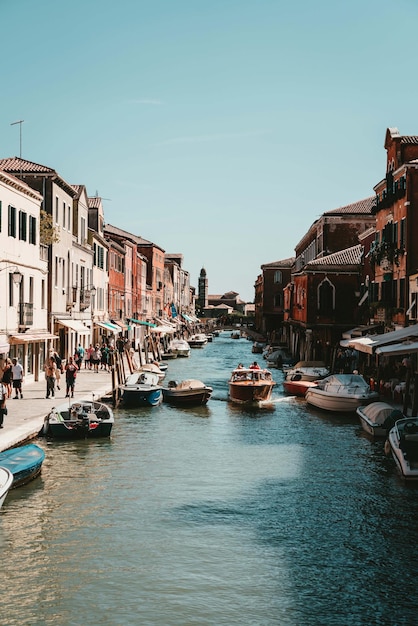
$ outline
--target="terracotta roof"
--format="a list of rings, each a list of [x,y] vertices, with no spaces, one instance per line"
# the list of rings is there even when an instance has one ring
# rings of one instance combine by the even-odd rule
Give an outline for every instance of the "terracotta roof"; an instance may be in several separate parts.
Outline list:
[[[295,261],[295,257],[291,257],[289,258],[272,262],[261,265],[261,269],[276,268],[274,267],[285,268],[291,268]]]
[[[418,136],[401,136],[401,143],[404,144],[418,144]]]
[[[0,181],[3,182],[9,186],[12,187],[29,196],[40,201],[42,200],[42,195],[40,194],[25,183],[16,177],[0,169]]]
[[[88,207],[91,208],[100,208],[101,206],[101,198],[97,196],[93,197],[88,197]]]
[[[105,234],[107,233],[110,235],[114,234],[116,236],[127,239],[136,244],[142,246],[153,246],[159,248],[163,252],[165,252],[163,248],[157,244],[145,239],[140,236],[137,236],[129,232],[106,223],[105,230]]]
[[[22,159],[18,157],[12,157],[10,158],[0,159],[0,169],[3,169],[11,173],[15,172],[18,173],[34,173],[32,174],[41,173],[45,174],[48,173],[52,174],[56,173],[55,170],[46,166]]]
[[[348,214],[361,214],[372,215],[372,210],[376,203],[376,196],[372,196],[367,198],[342,207],[337,208],[324,213],[325,216],[329,215]]]
[[[331,266],[354,265],[359,265],[361,262],[363,254],[363,246],[360,244],[357,245],[311,261],[306,264],[306,269],[310,269],[317,266]]]

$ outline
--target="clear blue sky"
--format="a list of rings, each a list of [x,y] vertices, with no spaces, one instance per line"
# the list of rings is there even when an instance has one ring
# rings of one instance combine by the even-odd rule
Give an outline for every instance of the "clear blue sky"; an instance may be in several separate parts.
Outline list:
[[[19,155],[19,126],[10,123],[22,119],[22,157],[52,167],[71,184],[85,184],[90,195],[100,194],[105,200],[105,221],[156,242],[168,252],[183,253],[185,266],[195,287],[202,265],[207,270],[210,294],[236,290],[244,300],[251,301],[261,264],[293,256],[295,245],[321,213],[373,195],[373,186],[385,176],[384,136],[387,127],[396,126],[402,134],[418,134],[416,50],[417,0],[284,1],[280,0],[89,0],[0,0],[2,62],[0,110],[0,158]]]

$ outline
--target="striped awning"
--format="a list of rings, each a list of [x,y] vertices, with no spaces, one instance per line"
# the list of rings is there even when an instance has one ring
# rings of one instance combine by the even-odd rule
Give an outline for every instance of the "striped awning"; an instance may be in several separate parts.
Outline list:
[[[53,334],[46,331],[41,332],[27,333],[19,333],[9,336],[9,343],[13,345],[25,343],[33,343],[42,342],[47,340],[58,339],[59,337]]]

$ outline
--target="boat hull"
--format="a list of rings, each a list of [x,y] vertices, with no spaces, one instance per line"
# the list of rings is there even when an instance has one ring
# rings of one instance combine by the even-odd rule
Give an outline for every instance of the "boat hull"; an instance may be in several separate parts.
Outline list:
[[[13,474],[10,470],[4,467],[0,467],[0,508],[1,508],[10,488],[11,488],[14,479]]]
[[[394,425],[395,421],[392,414],[398,414],[397,420],[404,417],[400,411],[394,410],[392,406],[384,402],[373,402],[368,405],[358,407],[356,411],[363,429],[367,434],[373,437],[387,437],[389,429]]]
[[[43,433],[47,438],[66,440],[86,439],[106,437],[110,436],[114,422],[114,418],[112,410],[106,405],[99,402],[82,401],[69,404],[63,404],[54,408],[51,412],[45,419]]]
[[[416,483],[418,480],[418,418],[405,418],[398,421],[389,433],[388,440],[392,456],[402,479],[407,482],[412,482]],[[405,424],[413,426],[413,434],[408,430],[407,432]]]
[[[122,404],[127,407],[150,407],[158,406],[163,400],[162,389],[153,389],[149,390],[145,389],[124,389],[123,388]]]
[[[35,478],[40,474],[43,462],[45,458],[45,452],[38,446],[34,444],[27,444],[27,445],[7,450],[0,453],[0,466],[8,469],[13,475],[13,482],[11,486],[12,489],[23,485],[29,482]]]
[[[316,382],[310,381],[301,380],[293,381],[289,380],[283,382],[283,388],[286,393],[300,397],[305,397],[306,392],[310,387],[316,386]]]
[[[163,401],[176,406],[197,406],[206,404],[210,398],[213,390],[209,388],[201,390],[195,390],[176,392],[175,390],[165,389],[163,391]]]
[[[369,395],[362,394],[357,396],[353,394],[348,395],[342,394],[334,395],[319,389],[316,386],[306,391],[305,398],[308,403],[318,408],[328,411],[349,413],[356,412],[357,408],[361,406],[378,400],[379,396],[377,393],[373,392]]]
[[[232,402],[243,404],[257,404],[261,402],[266,402],[271,399],[274,383],[269,382],[267,383],[254,383],[250,381],[245,381],[241,383],[229,383],[229,397]]]

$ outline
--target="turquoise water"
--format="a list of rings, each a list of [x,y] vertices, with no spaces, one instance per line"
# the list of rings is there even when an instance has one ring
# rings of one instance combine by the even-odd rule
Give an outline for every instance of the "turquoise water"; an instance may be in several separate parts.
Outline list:
[[[418,567],[417,530],[418,490],[402,485],[391,459],[384,456],[382,442],[373,442],[363,435],[355,416],[336,417],[308,409],[302,400],[282,396],[282,371],[273,370],[277,384],[273,403],[260,410],[247,410],[227,402],[229,372],[240,361],[248,365],[253,359],[250,341],[232,340],[227,332],[202,349],[194,349],[190,358],[170,361],[166,380],[198,377],[215,389],[207,406],[196,410],[175,408],[164,404],[157,408],[116,412],[116,424],[110,441],[68,442],[38,442],[47,452],[41,478],[9,495],[0,514],[0,545],[2,554],[0,624],[5,625],[193,625],[418,625],[416,582]]]

